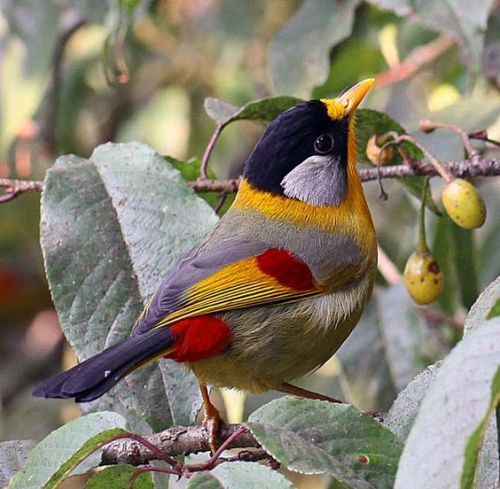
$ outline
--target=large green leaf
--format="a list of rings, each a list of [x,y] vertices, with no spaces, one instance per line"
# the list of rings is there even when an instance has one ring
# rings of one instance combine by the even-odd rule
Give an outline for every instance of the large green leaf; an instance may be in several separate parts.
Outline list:
[[[369,416],[361,413],[350,405],[308,400],[291,397],[285,397],[271,402],[259,409],[250,416],[247,425],[264,449],[289,470],[310,474],[326,473],[350,487],[357,488],[391,488],[393,482],[400,453],[402,447],[396,436]]]
[[[395,485],[395,489],[440,488],[460,487],[464,489],[474,487],[480,449],[489,418],[500,400],[500,318],[495,318],[485,322],[461,341],[444,361],[421,405],[419,412],[410,433],[401,458]]]
[[[56,488],[61,481],[65,477],[87,456],[92,452],[98,444],[114,436],[123,432],[126,425],[125,419],[116,413],[108,412],[90,414],[77,418],[51,433],[34,448],[29,454],[24,469],[12,478],[9,489],[49,489]]]
[[[256,486],[260,489],[292,489],[294,486],[281,474],[262,465],[256,463],[240,462],[233,462],[219,465],[213,470],[209,472],[197,473],[190,479],[187,485],[187,489],[254,489]]]
[[[356,0],[347,2],[338,0],[306,0],[285,27],[279,32],[271,46],[268,61],[268,72],[272,83],[277,92],[309,97],[314,87],[325,82],[330,70],[330,61],[329,56],[331,48],[350,35],[352,31],[356,8],[360,2]]]
[[[484,32],[486,28],[489,11],[493,3],[493,0],[479,0],[475,1],[472,8],[469,2],[462,0],[449,0],[445,1],[423,0],[416,2],[408,0],[372,0],[376,5],[393,11],[400,16],[411,16],[412,20],[423,24],[437,31],[448,34],[456,39],[460,46],[463,60],[472,71],[477,72],[479,67],[483,46]]]
[[[47,174],[42,198],[41,241],[50,289],[65,334],[81,361],[128,335],[142,307],[177,260],[195,244],[212,228],[217,219],[211,208],[186,185],[179,173],[149,147],[136,143],[107,144],[97,148],[89,160],[70,156],[61,157]],[[142,418],[156,431],[172,424],[190,424],[201,403],[194,378],[181,366],[167,360],[146,367],[130,375],[112,391],[111,404],[114,397],[133,414]]]
[[[14,474],[24,468],[29,452],[36,444],[36,442],[29,440],[16,440],[14,441],[6,441],[0,442],[0,487],[5,487]]]

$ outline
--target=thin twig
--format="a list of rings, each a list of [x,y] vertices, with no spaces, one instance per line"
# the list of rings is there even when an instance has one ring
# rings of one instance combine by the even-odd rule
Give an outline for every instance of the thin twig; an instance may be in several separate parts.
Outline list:
[[[261,449],[257,449],[253,450],[244,450],[240,451],[237,455],[229,457],[219,458],[212,464],[209,463],[210,461],[204,463],[190,464],[185,466],[185,472],[189,473],[201,471],[210,470],[222,463],[229,462],[241,461],[250,462],[254,462],[267,459],[270,460],[274,460],[265,450]]]
[[[16,180],[0,178],[0,188],[5,188],[5,193],[0,196],[0,204],[9,202],[13,200],[23,193],[26,192],[41,192],[43,187],[43,182],[39,181],[34,181]]]
[[[402,61],[388,70],[376,76],[376,84],[379,88],[401,82],[411,77],[424,66],[434,61],[445,52],[456,44],[454,39],[445,35],[441,35],[432,41],[416,48]]]
[[[469,139],[471,139],[483,141],[498,147],[500,147],[500,141],[494,140],[489,138],[488,135],[487,131],[484,129],[478,131],[472,132],[467,135]]]
[[[228,195],[228,192],[225,191],[220,193],[217,201],[214,207],[214,211],[217,215],[218,214],[220,210],[221,210],[225,203]]]
[[[18,197],[22,193],[19,191],[7,191],[2,195],[0,197],[0,204],[9,202],[13,200]]]
[[[256,449],[254,450],[241,450],[237,455],[223,458],[221,456],[214,460],[211,459],[205,462],[200,463],[188,464],[183,465],[180,469],[175,469],[146,465],[135,470],[127,485],[127,489],[132,489],[138,477],[144,473],[153,472],[165,473],[171,475],[184,476],[189,478],[193,473],[197,472],[208,471],[223,463],[240,461],[249,462],[255,462],[263,460],[267,460],[271,468],[279,468],[279,463],[272,458],[264,449]]]
[[[217,126],[208,143],[205,149],[200,168],[200,180],[208,180],[208,163],[216,143],[223,129],[224,125],[217,125]]]
[[[133,489],[137,480],[141,475],[145,473],[149,473],[153,472],[179,476],[180,475],[177,471],[170,468],[164,467],[160,467],[152,466],[148,465],[148,466],[138,468],[134,472],[130,478],[126,489]]]
[[[427,119],[420,121],[420,128],[422,131],[427,133],[439,128],[449,130],[458,134],[461,138],[468,157],[470,159],[472,159],[478,155],[478,153],[472,146],[469,135],[463,130],[457,126],[453,124],[432,121]]]
[[[407,134],[399,134],[395,133],[394,139],[395,143],[399,143],[404,141],[412,143],[416,147],[427,157],[436,171],[447,183],[451,180],[452,176],[451,174],[443,164],[426,148],[421,144],[413,137]]]

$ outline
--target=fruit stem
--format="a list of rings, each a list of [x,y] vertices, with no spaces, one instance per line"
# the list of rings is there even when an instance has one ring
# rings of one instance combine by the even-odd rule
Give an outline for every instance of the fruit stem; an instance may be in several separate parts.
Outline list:
[[[451,182],[454,178],[453,176],[439,161],[431,152],[420,144],[416,139],[409,135],[405,134],[397,136],[396,142],[407,141],[409,142],[419,149],[429,160],[436,170],[447,184]]]
[[[426,240],[425,223],[425,218],[426,202],[429,185],[429,178],[428,176],[424,178],[424,183],[422,191],[420,212],[419,219],[419,231],[417,247],[416,251],[419,253],[425,253],[429,251]]]

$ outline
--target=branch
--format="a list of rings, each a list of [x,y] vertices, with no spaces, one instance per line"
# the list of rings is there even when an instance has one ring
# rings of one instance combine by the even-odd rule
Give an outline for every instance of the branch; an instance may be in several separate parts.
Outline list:
[[[190,426],[188,427],[172,427],[162,432],[143,437],[166,455],[172,456],[210,451],[206,429],[202,426]],[[124,439],[113,442],[103,449],[101,464],[106,465],[118,464],[143,465],[158,458],[152,452],[136,441]],[[227,448],[259,448],[259,444],[248,430],[244,430]],[[226,440],[237,432],[243,426],[236,424],[221,425],[219,436],[222,440]],[[243,460],[243,454],[238,459]],[[246,451],[248,457],[248,453],[255,453]]]
[[[485,158],[481,156],[476,156],[472,159],[445,163],[441,164],[455,177],[482,177],[500,176],[500,161],[496,158]],[[427,176],[434,176],[438,174],[432,164],[423,164],[418,166],[398,165],[375,168],[362,168],[358,169],[360,177],[363,182],[377,180],[379,170],[381,178],[393,178]],[[234,193],[238,190],[240,179],[209,180],[199,179],[188,184],[197,192]],[[0,188],[6,188],[4,196],[14,194],[18,195],[25,192],[41,192],[43,188],[43,181],[0,179]]]
[[[409,53],[406,59],[397,64],[386,71],[379,74],[376,78],[376,84],[378,88],[400,82],[411,77],[420,69],[424,66],[434,61],[445,52],[456,44],[454,39],[448,36],[442,35],[427,44],[418,47]]]
[[[0,188],[5,188],[5,193],[0,196],[0,204],[8,202],[14,199],[20,195],[25,192],[41,192],[43,188],[43,181],[14,180],[10,179],[0,178]]]
[[[443,163],[443,165],[454,177],[500,176],[500,160],[493,158],[485,158],[478,156],[471,160],[465,160],[454,162]],[[380,174],[381,178],[393,178],[427,176],[434,176],[438,174],[432,164],[424,164],[417,167],[411,167],[407,165],[401,165],[387,166],[380,168]],[[225,192],[232,193],[236,192],[239,185],[239,179],[216,180],[204,180],[200,179],[193,182],[189,182],[190,186],[197,192]],[[378,180],[378,168],[359,168],[358,172],[363,182]]]

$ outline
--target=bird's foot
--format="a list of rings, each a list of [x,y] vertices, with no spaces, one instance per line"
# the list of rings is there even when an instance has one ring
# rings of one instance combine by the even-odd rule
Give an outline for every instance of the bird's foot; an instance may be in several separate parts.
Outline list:
[[[205,384],[200,384],[200,389],[203,401],[204,415],[203,423],[207,431],[209,447],[213,457],[217,451],[218,445],[218,437],[220,426],[223,422],[219,412],[215,406],[211,402],[207,387]]]
[[[207,431],[208,437],[208,441],[211,453],[212,456],[217,452],[218,446],[218,436],[221,423],[223,422],[219,412],[211,403],[208,406],[205,402],[204,409],[204,416],[203,423]]]

